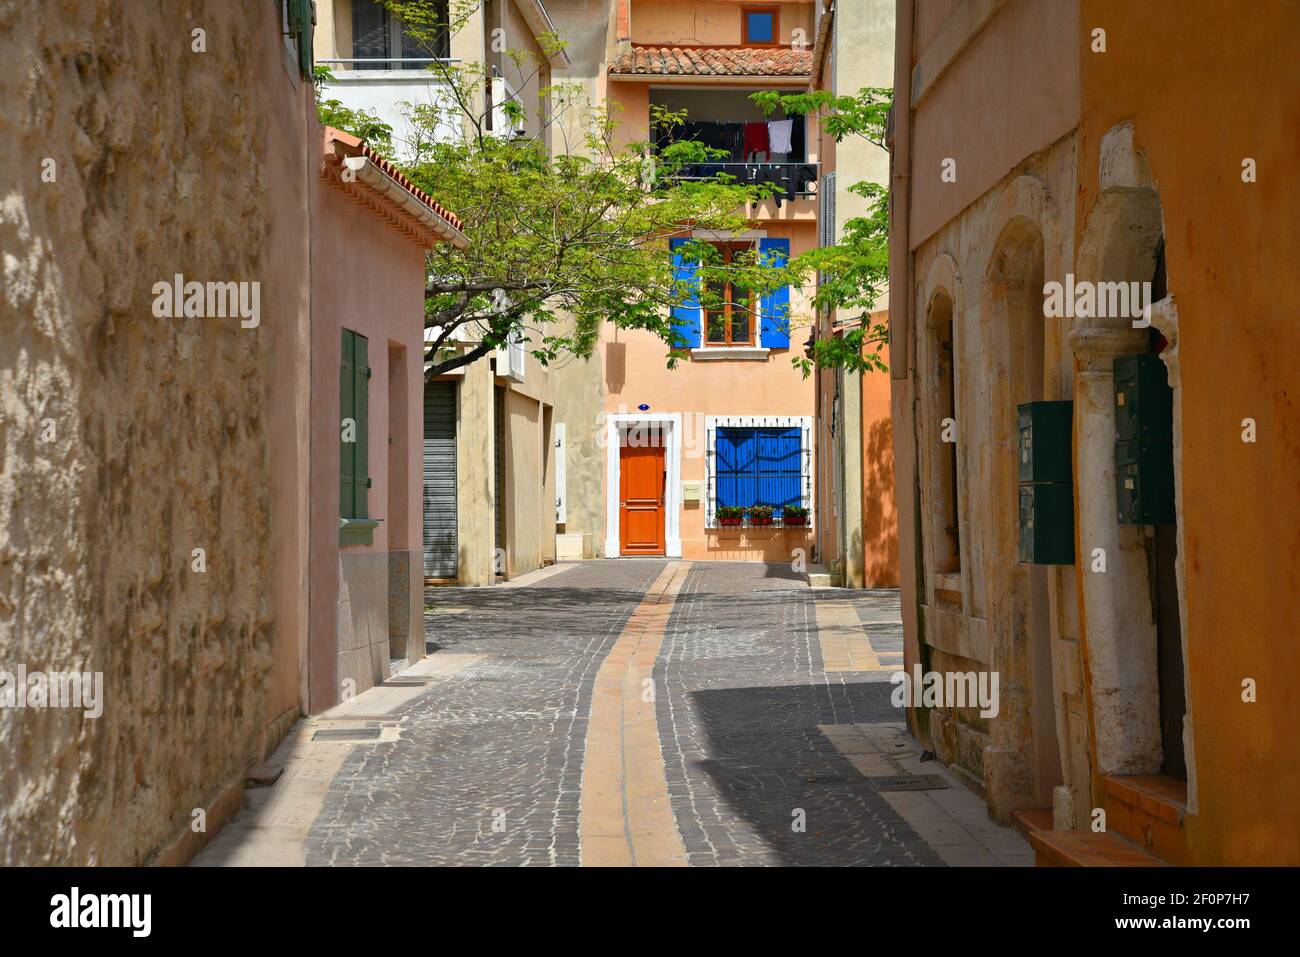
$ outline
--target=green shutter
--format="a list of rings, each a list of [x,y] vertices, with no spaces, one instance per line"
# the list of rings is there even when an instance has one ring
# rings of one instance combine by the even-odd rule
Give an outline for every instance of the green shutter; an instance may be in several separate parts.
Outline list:
[[[370,369],[368,365],[368,341],[366,337],[354,333],[354,385],[353,389],[355,418],[357,423],[353,465],[353,497],[354,514],[349,517],[368,518],[368,490],[370,483],[368,472],[368,381],[370,377]]]
[[[300,68],[304,77],[311,78],[314,64],[313,45],[313,29],[316,19],[315,6],[312,0],[285,0],[289,5],[289,27],[298,48]]]
[[[340,374],[339,436],[340,440],[340,517],[345,518],[357,517],[354,492],[355,455],[356,443],[344,441],[344,425],[347,418],[355,419],[355,361],[354,346],[356,335],[345,328],[342,332],[342,344]]]

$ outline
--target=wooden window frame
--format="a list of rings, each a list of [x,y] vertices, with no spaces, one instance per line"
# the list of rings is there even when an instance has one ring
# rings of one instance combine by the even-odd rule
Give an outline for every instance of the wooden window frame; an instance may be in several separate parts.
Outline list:
[[[723,299],[722,311],[724,331],[724,341],[714,341],[710,335],[710,317],[717,314],[718,310],[709,310],[705,304],[708,290],[703,277],[701,277],[701,311],[702,327],[701,344],[707,348],[753,348],[756,344],[758,319],[757,298],[753,291],[749,290],[748,327],[748,339],[734,340],[733,335],[733,314],[734,298],[732,281],[723,283],[722,295]],[[714,247],[722,252],[724,266],[733,263],[735,254],[753,249],[753,243],[713,243]]]
[[[741,10],[741,27],[742,45],[749,47],[777,47],[781,45],[780,6],[743,6]],[[771,14],[773,20],[772,41],[754,41],[749,38],[748,23],[748,15],[756,13],[762,13]]]

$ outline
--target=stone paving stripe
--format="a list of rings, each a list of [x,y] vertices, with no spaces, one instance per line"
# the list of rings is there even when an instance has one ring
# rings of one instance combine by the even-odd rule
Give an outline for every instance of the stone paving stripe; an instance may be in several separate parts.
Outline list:
[[[582,866],[687,866],[687,856],[671,809],[654,699],[647,701],[644,691],[649,687],[674,603],[691,563],[674,561],[664,568],[622,630],[596,675],[585,751],[587,758],[581,784],[580,855]]]
[[[816,604],[817,631],[826,673],[894,671],[898,668],[893,663],[883,664],[872,646],[855,606],[841,597],[819,595]]]

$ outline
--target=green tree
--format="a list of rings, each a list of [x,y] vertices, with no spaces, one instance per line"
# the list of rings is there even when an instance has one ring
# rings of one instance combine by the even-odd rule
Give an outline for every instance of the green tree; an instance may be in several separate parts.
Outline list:
[[[858,372],[887,370],[880,348],[888,341],[888,327],[871,321],[871,311],[888,282],[889,193],[887,187],[869,181],[850,184],[849,191],[869,201],[868,215],[845,220],[841,238],[835,245],[811,250],[796,258],[791,267],[800,274],[817,273],[820,277],[812,304],[821,311],[856,312],[859,324],[837,336],[816,340],[810,357],[796,359],[808,375],[812,366],[841,367]],[[764,91],[751,97],[768,116],[780,107],[789,115],[814,115],[826,133],[839,142],[849,137],[862,137],[884,151],[888,115],[892,100],[892,89],[867,87],[852,96],[838,96],[825,91],[790,94]]]
[[[770,196],[772,187],[751,187],[724,176],[700,179],[686,177],[689,165],[718,158],[719,153],[687,139],[658,147],[650,139],[621,142],[617,115],[586,100],[575,86],[546,86],[532,103],[514,97],[498,103],[484,102],[493,77],[484,63],[433,62],[441,93],[409,108],[416,135],[392,156],[412,181],[461,217],[468,249],[440,243],[428,257],[425,324],[432,332],[428,355],[430,376],[470,364],[524,333],[532,355],[545,364],[565,355],[587,356],[595,346],[601,322],[653,332],[664,341],[670,367],[683,354],[671,310],[698,297],[705,309],[720,307],[723,288],[742,289],[755,297],[798,280],[790,265],[763,262],[757,250],[724,263],[713,246],[692,236],[745,229],[744,206]],[[411,0],[386,0],[386,7],[403,21],[406,35],[434,50],[440,36],[458,30],[472,4],[454,3],[447,23],[433,6]],[[365,138],[362,128],[375,130],[374,117],[345,114],[334,101],[324,100],[336,125]],[[506,51],[527,85],[541,76],[543,64],[526,52]],[[692,277],[676,267],[667,241],[675,236],[688,240],[680,253],[701,263]],[[685,114],[655,109],[651,128],[669,132],[681,129]],[[560,41],[543,36],[543,57],[555,54]]]

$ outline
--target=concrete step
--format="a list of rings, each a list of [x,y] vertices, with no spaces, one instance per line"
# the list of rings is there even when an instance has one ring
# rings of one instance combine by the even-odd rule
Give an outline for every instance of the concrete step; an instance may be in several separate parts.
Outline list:
[[[1089,830],[1056,831],[1048,830],[1032,830],[1026,835],[1035,853],[1037,867],[1157,867],[1164,866],[1164,862],[1112,832],[1095,833]]]
[[[1108,776],[1103,779],[1107,830],[1122,836],[1144,850],[1175,865],[1188,864],[1183,822],[1186,812],[1187,791],[1185,782],[1162,775],[1136,775],[1132,776]]]
[[[1041,830],[1051,831],[1053,827],[1053,814],[1051,808],[1016,809],[1011,814],[1013,826],[1024,836],[1028,839],[1031,832]]]
[[[832,576],[829,570],[823,566],[818,564],[808,565],[807,571],[805,574],[809,587],[832,587]]]

